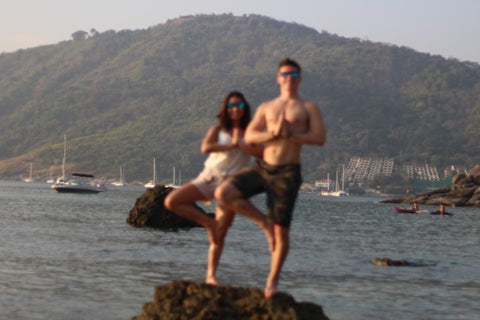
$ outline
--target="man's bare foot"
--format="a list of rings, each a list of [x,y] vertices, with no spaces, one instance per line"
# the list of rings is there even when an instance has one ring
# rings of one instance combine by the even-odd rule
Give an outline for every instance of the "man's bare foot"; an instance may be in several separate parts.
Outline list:
[[[273,252],[275,248],[275,240],[273,227],[273,223],[269,222],[267,222],[267,224],[265,228],[264,229],[265,235],[269,244],[269,248],[270,252]]]
[[[273,283],[268,284],[268,282],[264,290],[264,294],[265,298],[269,299],[269,298],[273,297],[277,292],[278,294],[277,285]]]
[[[214,277],[216,276],[207,276],[205,280],[205,283],[209,285],[211,285],[218,286],[219,284],[216,278]]]

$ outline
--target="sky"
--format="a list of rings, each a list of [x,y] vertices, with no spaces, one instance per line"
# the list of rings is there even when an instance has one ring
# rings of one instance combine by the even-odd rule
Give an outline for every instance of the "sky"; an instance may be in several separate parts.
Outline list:
[[[88,32],[92,29],[102,32],[109,30],[132,30],[145,29],[185,15],[231,13],[237,16],[248,14],[256,14],[287,22],[293,22],[322,31],[349,38],[357,38],[394,45],[408,47],[417,51],[465,61],[480,63],[480,0],[243,0],[239,1],[223,0],[81,0],[1,0],[0,19],[0,52],[8,52],[71,40],[71,34],[80,30]]]

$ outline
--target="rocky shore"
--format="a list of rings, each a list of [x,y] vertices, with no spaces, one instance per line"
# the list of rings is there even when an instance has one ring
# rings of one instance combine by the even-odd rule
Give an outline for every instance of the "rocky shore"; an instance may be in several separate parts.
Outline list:
[[[402,198],[390,199],[381,201],[385,203],[411,203],[416,202],[419,204],[434,205],[438,205],[442,203],[446,206],[465,206],[480,207],[480,165],[477,165],[466,174],[462,173],[456,175],[452,180],[452,186],[443,187],[423,194],[404,197]]]
[[[261,290],[254,288],[246,288],[230,286],[214,286],[188,281],[173,281],[165,285],[156,287],[153,300],[144,304],[140,315],[134,316],[130,320],[154,320],[165,319],[188,320],[192,319],[205,320],[258,320],[262,319],[281,320],[328,320],[321,306],[307,302],[297,302],[289,294],[279,293],[270,299],[265,299]]]

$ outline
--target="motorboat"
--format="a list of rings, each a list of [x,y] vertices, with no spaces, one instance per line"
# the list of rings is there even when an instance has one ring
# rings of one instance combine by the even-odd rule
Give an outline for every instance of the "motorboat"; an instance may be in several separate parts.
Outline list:
[[[106,187],[102,184],[96,184],[90,183],[85,179],[91,179],[95,177],[91,174],[79,173],[74,173],[71,175],[79,179],[59,180],[50,187],[60,193],[97,193],[106,191]]]

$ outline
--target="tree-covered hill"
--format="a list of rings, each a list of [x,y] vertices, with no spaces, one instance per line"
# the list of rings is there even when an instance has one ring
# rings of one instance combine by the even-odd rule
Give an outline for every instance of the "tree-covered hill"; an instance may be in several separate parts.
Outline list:
[[[303,96],[318,103],[322,108],[328,132],[327,144],[323,148],[309,147],[304,149],[304,173],[306,181],[325,176],[327,169],[333,170],[354,155],[393,158],[399,162],[427,162],[437,165],[460,164],[470,167],[477,163],[480,153],[478,124],[480,120],[480,68],[478,64],[419,53],[409,48],[346,38],[302,26],[256,15],[236,16],[227,14],[182,17],[144,30],[107,31],[102,33],[78,31],[72,34],[72,40],[52,45],[0,54],[0,177],[13,178],[27,175],[27,166],[31,161],[37,175],[48,176],[54,164],[57,175],[63,154],[63,134],[68,135],[68,170],[89,171],[101,176],[116,177],[121,164],[125,163],[127,180],[147,180],[152,174],[152,156],[156,155],[158,176],[166,183],[170,179],[173,165],[182,172],[182,179],[190,179],[201,169],[205,155],[200,153],[200,142],[209,126],[216,122],[215,117],[223,96],[230,90],[242,90],[253,107],[276,95],[275,73],[278,62],[287,55],[296,59],[304,69],[301,90]]]

